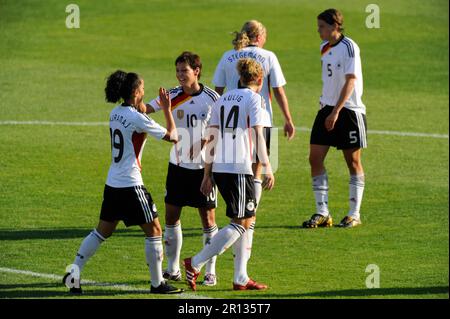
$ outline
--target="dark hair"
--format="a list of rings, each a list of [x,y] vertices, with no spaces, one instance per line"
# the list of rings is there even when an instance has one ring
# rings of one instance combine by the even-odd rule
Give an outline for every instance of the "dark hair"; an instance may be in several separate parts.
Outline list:
[[[188,51],[185,51],[179,55],[175,61],[175,66],[179,63],[187,63],[193,70],[197,68],[201,69],[198,75],[198,79],[200,79],[201,75],[202,65],[200,58],[198,55]]]
[[[123,99],[124,101],[129,99],[134,91],[138,88],[141,82],[141,79],[138,74],[132,72],[128,73],[120,70],[117,70],[108,77],[105,89],[105,100],[108,102],[115,103]]]
[[[339,10],[331,8],[324,11],[317,16],[317,19],[321,20],[327,23],[328,24],[332,26],[335,22],[338,26],[339,33],[344,31],[343,24],[344,23],[342,14]]]

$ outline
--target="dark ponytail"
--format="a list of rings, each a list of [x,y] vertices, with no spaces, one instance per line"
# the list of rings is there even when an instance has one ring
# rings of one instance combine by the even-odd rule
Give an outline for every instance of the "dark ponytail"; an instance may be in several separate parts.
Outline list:
[[[131,96],[133,91],[138,88],[141,82],[141,79],[138,74],[132,72],[128,73],[118,70],[108,77],[105,89],[105,101],[112,103],[116,103],[122,99],[127,101]]]

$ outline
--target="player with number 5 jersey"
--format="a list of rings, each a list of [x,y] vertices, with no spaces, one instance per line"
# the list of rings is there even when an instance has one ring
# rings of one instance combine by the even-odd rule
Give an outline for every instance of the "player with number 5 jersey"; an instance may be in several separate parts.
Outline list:
[[[342,151],[350,173],[349,190],[349,204],[350,208],[347,214],[337,226],[344,227],[353,227],[361,224],[360,209],[365,183],[364,171],[361,162],[361,150],[367,147],[366,108],[361,99],[363,91],[363,80],[359,46],[354,41],[343,34],[343,16],[337,9],[328,9],[318,15],[318,31],[323,42],[320,48],[321,54],[323,88],[320,100],[320,108],[314,122],[310,139],[310,160],[312,180],[312,185],[316,203],[316,211],[311,218],[303,223],[304,228],[329,227],[333,224],[331,215],[328,208],[328,177],[324,161],[331,145]]]

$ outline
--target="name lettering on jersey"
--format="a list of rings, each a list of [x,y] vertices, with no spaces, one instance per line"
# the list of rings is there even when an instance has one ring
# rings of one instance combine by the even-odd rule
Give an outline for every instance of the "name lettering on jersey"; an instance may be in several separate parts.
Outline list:
[[[262,64],[263,63],[265,62],[265,57],[264,57],[259,54],[252,52],[245,51],[241,51],[230,55],[227,59],[227,60],[229,63],[233,63],[233,62],[242,58],[251,58],[257,61]]]
[[[124,116],[116,114],[113,114],[110,118],[110,122],[111,122],[115,121],[120,123],[121,124],[126,128],[128,128],[131,124],[132,123],[128,123],[126,118],[124,118]]]
[[[224,101],[235,101],[240,102],[242,100],[243,96],[238,94],[230,94],[224,97],[223,98]]]

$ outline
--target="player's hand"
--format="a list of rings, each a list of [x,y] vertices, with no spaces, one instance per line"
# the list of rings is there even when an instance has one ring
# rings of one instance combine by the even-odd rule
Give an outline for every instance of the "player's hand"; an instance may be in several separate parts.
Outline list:
[[[295,127],[293,122],[291,121],[287,121],[284,126],[284,136],[289,138],[288,139],[289,141],[293,139],[295,135]]]
[[[211,177],[209,176],[205,176],[203,179],[200,189],[201,193],[205,195],[206,196],[210,195],[211,191],[212,193],[213,186],[213,182]]]
[[[338,118],[339,115],[340,114],[333,111],[325,120],[325,128],[329,131],[333,130],[336,122]]]
[[[272,172],[267,172],[264,177],[262,184],[263,189],[267,190],[271,190],[274,186],[275,180],[275,178]]]
[[[275,184],[275,176],[273,176],[272,169],[272,168],[269,164],[266,168],[266,172],[264,174],[264,179],[261,185],[263,189],[269,190],[270,191],[273,187]]]
[[[161,87],[160,86],[159,93],[160,103],[160,107],[164,110],[170,110],[171,108],[171,102],[170,98],[169,93],[165,88]]]

